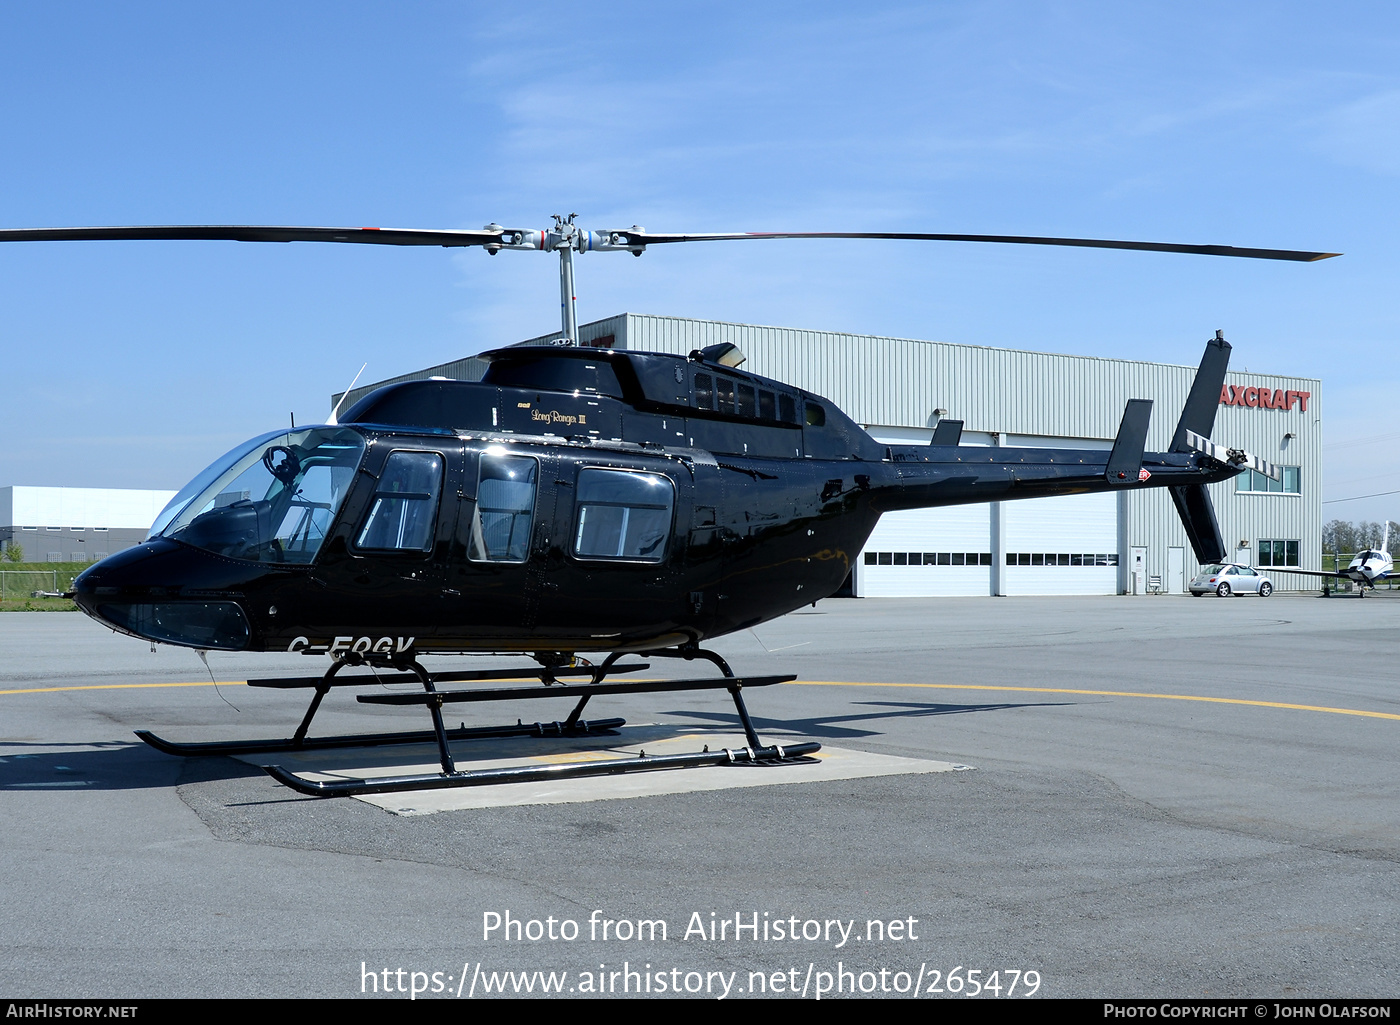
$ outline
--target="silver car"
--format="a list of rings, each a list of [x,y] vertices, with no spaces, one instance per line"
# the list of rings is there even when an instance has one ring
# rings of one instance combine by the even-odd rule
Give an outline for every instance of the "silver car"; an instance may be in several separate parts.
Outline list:
[[[1221,597],[1228,597],[1233,594],[1257,593],[1261,597],[1268,597],[1274,589],[1272,581],[1251,567],[1235,564],[1217,564],[1204,567],[1190,583],[1189,590],[1194,597],[1213,592]]]

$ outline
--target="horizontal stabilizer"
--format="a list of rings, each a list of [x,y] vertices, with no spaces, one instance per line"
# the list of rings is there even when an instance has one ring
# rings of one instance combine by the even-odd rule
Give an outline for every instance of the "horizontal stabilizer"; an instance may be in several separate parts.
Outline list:
[[[964,421],[943,419],[936,425],[930,444],[932,446],[956,447],[960,442]]]
[[[1199,563],[1205,564],[1225,561],[1225,547],[1206,484],[1172,486],[1168,488]]]
[[[1218,445],[1194,432],[1188,431],[1186,435],[1187,451],[1195,451],[1220,464],[1245,469],[1252,469],[1276,481],[1282,481],[1282,471],[1280,467],[1240,449],[1233,449]]]
[[[1126,405],[1120,428],[1108,461],[1106,476],[1111,484],[1136,484],[1139,479],[1153,401],[1142,399],[1131,399]]]
[[[1208,439],[1211,435],[1219,403],[1219,398],[1228,366],[1231,347],[1218,330],[1215,338],[1208,342],[1172,441],[1170,452],[1189,452],[1186,434],[1192,432]]]

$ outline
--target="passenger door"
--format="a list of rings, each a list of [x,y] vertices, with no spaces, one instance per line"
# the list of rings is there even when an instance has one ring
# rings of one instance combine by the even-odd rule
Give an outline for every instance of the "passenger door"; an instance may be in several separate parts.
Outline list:
[[[443,590],[447,634],[478,647],[498,640],[503,647],[517,646],[536,624],[538,605],[538,566],[548,534],[548,523],[541,521],[540,511],[551,509],[553,489],[544,485],[548,461],[536,455],[492,448],[465,454],[463,482]]]
[[[581,646],[605,650],[612,644],[643,638],[672,637],[686,611],[684,583],[679,572],[689,514],[688,496],[672,467],[633,467],[561,460],[555,469],[552,502],[552,529],[540,581],[539,632]]]

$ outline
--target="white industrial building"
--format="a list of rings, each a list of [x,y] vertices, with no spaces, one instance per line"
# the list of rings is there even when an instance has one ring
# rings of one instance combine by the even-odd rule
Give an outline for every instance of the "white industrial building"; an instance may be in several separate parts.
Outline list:
[[[157,515],[174,496],[175,491],[60,487],[0,486],[0,545],[10,541],[22,548],[25,562],[85,562],[98,560],[142,541]]]
[[[579,328],[583,345],[685,354],[712,343],[732,342],[749,357],[744,369],[828,397],[881,442],[927,444],[940,418],[963,420],[962,445],[1111,448],[1127,399],[1154,399],[1147,449],[1158,452],[1168,447],[1196,367],[880,337],[623,313]],[[1182,594],[1198,566],[1166,489],[1136,492],[1037,499],[886,514],[872,534],[849,582],[857,596],[908,596],[1142,593],[1150,589]],[[1285,467],[1279,483],[1247,471],[1234,480],[1209,486],[1221,529],[1234,561],[1255,565],[1321,568],[1321,386],[1317,379],[1231,371],[1223,389],[1213,439]],[[479,380],[486,364],[471,357],[356,389],[345,405],[384,384],[435,376]],[[1309,588],[1309,578],[1281,574],[1273,580],[1278,589]],[[553,341],[545,335],[524,344]]]

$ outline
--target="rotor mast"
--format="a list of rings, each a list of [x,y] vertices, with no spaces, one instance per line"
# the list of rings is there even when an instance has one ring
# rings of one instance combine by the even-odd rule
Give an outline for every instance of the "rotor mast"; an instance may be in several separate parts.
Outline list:
[[[553,214],[554,226],[542,232],[510,231],[492,223],[486,229],[502,232],[502,245],[487,247],[489,253],[499,248],[537,248],[547,251],[557,251],[560,258],[561,334],[558,344],[565,346],[579,346],[574,267],[574,252],[628,250],[635,256],[640,256],[646,245],[630,237],[645,234],[644,229],[635,225],[627,232],[601,232],[585,230],[576,225],[576,212],[566,216]]]
[[[559,251],[560,261],[561,317],[562,346],[578,346],[578,339],[573,252],[578,246],[584,234],[575,225],[576,213],[571,213],[566,220],[560,215],[552,215],[555,222],[554,228],[546,232],[546,247]]]

